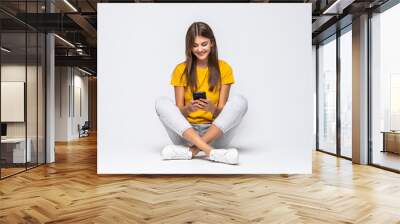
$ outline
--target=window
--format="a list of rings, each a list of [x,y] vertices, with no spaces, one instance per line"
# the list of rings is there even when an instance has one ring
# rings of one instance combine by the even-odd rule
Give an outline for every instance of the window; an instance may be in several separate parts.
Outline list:
[[[371,127],[372,147],[372,153],[371,155],[373,164],[393,169],[400,170],[400,83],[400,65],[399,61],[400,55],[400,33],[397,31],[400,23],[400,5],[397,5],[381,13],[373,15],[371,22],[372,45],[371,54],[372,61],[371,68],[372,68],[371,75],[371,117],[372,123]]]
[[[340,39],[340,122],[341,120],[340,129],[340,137],[341,141],[340,154],[345,157],[352,158],[352,38],[351,25],[346,33],[345,31],[341,34]]]
[[[318,148],[321,150],[332,153],[336,153],[336,83],[336,39],[332,38],[334,39],[322,45],[319,45],[318,52],[318,117],[319,121],[318,126]]]

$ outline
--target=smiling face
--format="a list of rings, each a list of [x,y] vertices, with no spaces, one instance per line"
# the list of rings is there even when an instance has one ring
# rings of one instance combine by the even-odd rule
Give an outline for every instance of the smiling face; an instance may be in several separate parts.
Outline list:
[[[212,43],[210,39],[202,36],[196,36],[192,47],[192,52],[196,57],[199,61],[207,61],[208,59],[208,57],[211,51],[212,45]]]
[[[209,25],[203,22],[195,22],[191,24],[186,33],[185,44],[186,65],[184,73],[187,79],[187,84],[194,93],[197,88],[197,68],[199,67],[203,68],[207,67],[209,74],[208,80],[209,84],[209,90],[212,91],[218,88],[221,79],[219,67],[218,53],[217,46],[217,42],[214,35],[212,30]]]

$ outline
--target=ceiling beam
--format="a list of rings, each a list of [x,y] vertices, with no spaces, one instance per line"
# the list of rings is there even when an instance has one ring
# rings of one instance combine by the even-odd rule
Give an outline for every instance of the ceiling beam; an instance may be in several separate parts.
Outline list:
[[[88,36],[91,37],[88,39],[92,39],[96,40],[97,36],[97,31],[87,20],[87,19],[82,16],[83,15],[72,13],[74,14],[67,14],[67,16],[83,29]],[[96,41],[92,42],[94,43],[91,43],[92,46],[96,46]]]

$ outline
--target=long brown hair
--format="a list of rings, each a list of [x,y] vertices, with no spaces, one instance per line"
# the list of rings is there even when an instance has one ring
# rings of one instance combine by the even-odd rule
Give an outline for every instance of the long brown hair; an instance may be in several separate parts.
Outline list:
[[[209,75],[208,82],[210,91],[214,91],[220,87],[221,79],[218,57],[217,46],[215,38],[212,29],[206,23],[202,22],[194,22],[188,29],[186,35],[186,62],[185,60],[186,66],[184,72],[185,77],[186,75],[187,84],[192,91],[195,92],[197,88],[197,73],[196,69],[197,65],[197,58],[192,52],[192,50],[196,36],[202,36],[207,38],[211,40],[211,50],[208,56],[208,69]]]

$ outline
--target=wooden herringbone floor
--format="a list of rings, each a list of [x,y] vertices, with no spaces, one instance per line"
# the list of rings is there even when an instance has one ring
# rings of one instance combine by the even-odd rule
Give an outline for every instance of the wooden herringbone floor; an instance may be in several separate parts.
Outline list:
[[[317,152],[313,156],[313,175],[238,175],[151,176],[124,175],[116,176],[97,176],[96,171],[96,137],[90,137],[83,140],[56,145],[56,163],[40,167],[4,180],[0,182],[0,223],[180,223],[369,223],[373,224],[400,223],[400,175],[372,167],[355,165],[348,161]]]

